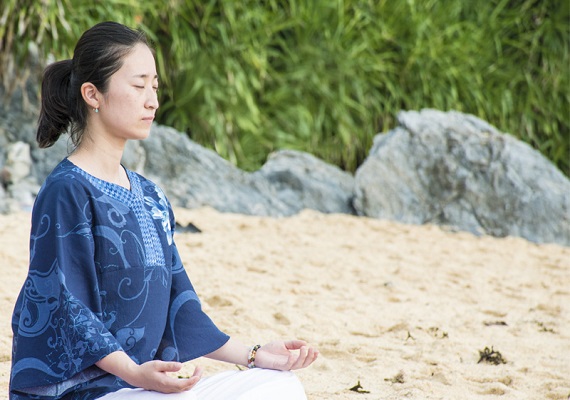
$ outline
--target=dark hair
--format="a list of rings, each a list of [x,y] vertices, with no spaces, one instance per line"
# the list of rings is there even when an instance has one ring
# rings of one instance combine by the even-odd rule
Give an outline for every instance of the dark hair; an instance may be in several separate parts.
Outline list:
[[[79,144],[86,125],[89,110],[81,95],[81,87],[83,83],[90,82],[102,93],[106,93],[111,75],[121,68],[124,58],[137,44],[141,43],[150,47],[145,34],[115,22],[104,22],[96,25],[84,32],[75,47],[73,59],[56,62],[48,66],[44,72],[41,90],[41,107],[36,138],[40,148],[46,148],[51,146],[56,142],[60,135],[69,129],[71,139],[75,146]]]

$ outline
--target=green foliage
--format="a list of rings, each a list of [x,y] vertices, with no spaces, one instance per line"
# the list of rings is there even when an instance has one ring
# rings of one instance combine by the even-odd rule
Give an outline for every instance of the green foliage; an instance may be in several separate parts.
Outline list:
[[[211,2],[206,5],[199,1],[176,2],[175,9],[165,9],[151,19],[161,24],[147,27],[153,32],[164,57],[178,67],[167,74],[166,83],[162,84],[163,104],[159,114],[165,123],[187,132],[198,142],[209,144],[221,154],[246,169],[258,168],[270,151],[281,148],[293,148],[307,151],[352,170],[365,156],[377,127],[373,116],[382,104],[372,101],[380,90],[370,83],[370,73],[377,75],[383,70],[381,59],[364,46],[354,46],[359,34],[356,24],[373,24],[362,14],[355,15],[349,6],[328,1],[299,3],[293,2]],[[176,20],[167,18],[176,13]],[[322,21],[335,21],[329,25]]]
[[[555,163],[566,175],[570,173],[570,90],[569,63],[570,14],[568,1],[544,0],[477,0],[471,1],[405,0],[243,0],[172,0],[164,2],[48,0],[21,5],[22,1],[8,0],[2,15],[0,62],[6,66],[6,53],[23,63],[31,41],[57,58],[69,55],[81,31],[99,20],[111,19],[144,29],[155,40],[161,85],[158,121],[188,133],[190,137],[247,170],[258,169],[272,150],[286,148],[306,151],[353,172],[366,156],[374,134],[393,128],[398,110],[431,108],[469,112],[531,144]]]
[[[143,10],[136,0],[115,0],[111,2],[66,0],[4,0],[1,12],[0,23],[0,54],[4,67],[9,61],[9,57],[15,59],[19,64],[28,60],[30,46],[35,45],[41,49],[40,56],[44,59],[49,54],[58,58],[63,57],[71,57],[75,43],[83,32],[91,26],[103,20],[113,20],[130,25],[136,25],[142,14]]]

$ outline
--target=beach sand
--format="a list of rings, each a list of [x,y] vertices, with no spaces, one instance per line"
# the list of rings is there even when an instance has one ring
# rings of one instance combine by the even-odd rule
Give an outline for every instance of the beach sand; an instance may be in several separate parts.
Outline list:
[[[280,338],[301,338],[318,347],[321,354],[315,365],[296,373],[304,383],[309,399],[560,399],[567,400],[570,394],[570,248],[554,245],[537,245],[519,238],[476,237],[465,232],[454,232],[435,226],[416,226],[346,215],[328,215],[308,210],[289,218],[268,218],[219,213],[206,208],[196,210],[176,209],[177,220],[183,224],[194,223],[203,233],[177,233],[175,239],[187,270],[207,312],[222,329],[246,343],[261,343]],[[26,275],[28,257],[29,213],[0,215],[0,248],[2,320],[0,336],[0,392],[7,393],[10,365],[11,343],[10,318],[14,302]],[[190,374],[196,364],[206,366],[205,375],[237,367],[199,358],[186,365],[182,374]],[[480,360],[486,348],[500,353],[501,357],[485,357],[506,363],[495,364]]]

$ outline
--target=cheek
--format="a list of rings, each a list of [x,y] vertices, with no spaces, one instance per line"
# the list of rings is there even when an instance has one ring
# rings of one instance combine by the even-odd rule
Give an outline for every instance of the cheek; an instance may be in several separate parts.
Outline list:
[[[124,82],[120,81],[113,82],[113,81],[109,84],[109,89],[105,96],[110,104],[116,106],[123,102],[133,98],[137,95],[136,88]]]
[[[126,112],[131,109],[136,103],[136,95],[126,92],[120,94],[116,94],[108,98],[108,105],[111,109],[115,111],[119,111],[122,113]]]

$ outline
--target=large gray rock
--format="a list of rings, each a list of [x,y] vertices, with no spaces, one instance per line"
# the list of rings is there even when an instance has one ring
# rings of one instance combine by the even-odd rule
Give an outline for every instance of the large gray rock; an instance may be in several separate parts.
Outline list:
[[[500,237],[511,235],[542,243],[548,242],[570,245],[570,181],[544,157],[525,143],[505,134],[478,118],[457,112],[444,112],[432,110],[402,112],[398,115],[399,127],[385,134],[378,135],[367,159],[356,172],[355,207],[359,215],[417,224],[431,223],[450,226],[478,234],[487,234]]]
[[[10,144],[6,147],[5,162],[4,166],[1,171],[2,181],[3,185],[7,187],[8,198],[7,205],[7,210],[31,210],[36,196],[39,190],[39,186],[35,177],[31,175],[32,167],[32,161],[29,144],[21,141],[18,141]]]
[[[140,142],[130,141],[125,149],[123,164],[154,181],[163,188],[174,206],[192,208],[210,206],[220,211],[263,216],[283,216],[292,215],[307,207],[323,212],[354,213],[351,203],[354,180],[351,175],[310,155],[298,152],[276,152],[259,172],[248,173],[237,168],[212,151],[202,147],[174,129],[153,124],[149,138]],[[28,209],[40,185],[59,161],[70,153],[73,147],[67,135],[63,135],[55,145],[47,149],[39,149],[35,141],[35,128],[29,119],[16,130],[5,120],[0,122],[9,128],[0,134],[0,141],[6,144],[0,151],[0,169],[4,189],[0,193],[0,212],[7,212],[22,208]],[[11,161],[13,149],[25,148],[24,156],[32,161],[31,168],[28,161],[16,171],[14,166],[22,164]],[[18,176],[24,174],[26,179],[16,185],[12,178],[15,171]]]
[[[9,184],[17,183],[30,175],[32,166],[32,161],[30,151],[30,144],[21,141],[17,141],[8,145],[6,148],[6,159],[4,167],[5,178],[5,182]]]
[[[400,126],[386,134],[378,135],[368,158],[358,170],[355,177],[306,153],[291,151],[280,151],[273,154],[259,171],[249,173],[236,168],[215,153],[200,146],[172,128],[154,125],[147,141],[128,143],[123,160],[125,165],[157,182],[165,191],[173,205],[190,208],[210,206],[220,211],[263,216],[288,216],[307,208],[327,213],[348,213],[418,224],[431,223],[446,225],[480,234],[520,236],[536,242],[553,242],[570,246],[570,182],[549,161],[528,146],[475,117],[455,112],[445,113],[433,110],[403,112],[399,114]],[[11,100],[0,102],[0,213],[29,208],[40,185],[56,164],[73,149],[66,134],[50,149],[39,149],[35,141],[37,108],[23,108],[20,95],[4,96],[0,86],[0,98]]]
[[[30,143],[31,147],[31,154],[33,162],[32,168],[33,174],[37,179],[39,183],[43,183],[43,182],[51,172],[53,169],[62,159],[70,154],[73,148],[71,141],[68,135],[62,135],[62,137],[52,146],[46,149],[42,149],[38,146],[34,136]]]
[[[298,152],[277,152],[261,170],[254,173],[247,173],[237,168],[212,151],[200,146],[172,128],[154,125],[149,138],[141,142],[129,142],[123,160],[124,164],[131,169],[139,172],[163,187],[172,205],[190,208],[210,206],[220,211],[263,216],[285,216],[294,214],[305,208],[310,208],[324,212],[335,212],[339,213],[352,212],[351,203],[353,183],[353,176],[310,155]]]
[[[279,200],[286,204],[292,213],[296,213],[304,209],[313,209],[325,213],[337,213],[356,214],[352,204],[354,184],[354,176],[309,154],[297,151],[285,150],[272,153],[261,169],[252,175],[257,178],[269,182]]]
[[[141,173],[162,187],[173,205],[190,208],[210,206],[220,211],[265,216],[289,215],[286,205],[279,201],[266,182],[254,179],[247,173],[237,168],[212,151],[200,146],[172,128],[154,125],[148,139],[140,142],[130,142],[125,154],[124,161],[126,166]]]

